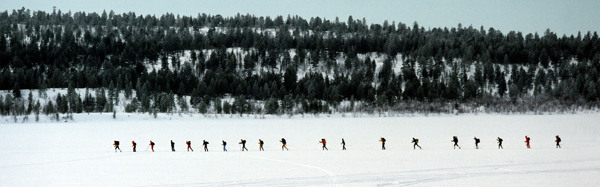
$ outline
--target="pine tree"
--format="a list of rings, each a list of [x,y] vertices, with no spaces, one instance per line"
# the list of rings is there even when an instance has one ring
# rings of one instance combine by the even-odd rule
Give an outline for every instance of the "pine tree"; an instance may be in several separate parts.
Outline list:
[[[105,111],[107,103],[107,98],[106,100],[105,92],[103,88],[100,88],[102,89],[96,91],[96,102],[95,107],[96,105],[96,111],[101,113]]]
[[[192,65],[195,65],[197,59],[197,55],[195,51],[196,50],[192,50],[191,52],[191,56],[190,56],[192,63]]]
[[[125,92],[124,90],[125,97],[126,99],[130,99],[132,95],[132,88],[133,90],[132,84],[131,82],[127,82],[126,85]]]
[[[89,92],[89,89],[86,88],[85,96],[83,102],[83,110],[88,113],[97,111],[96,110],[96,102],[95,100]]]
[[[27,115],[31,114],[32,111],[34,106],[33,99],[32,91],[29,91],[28,98],[27,100],[28,104],[26,113]]]
[[[71,83],[68,88],[66,98],[69,104],[68,105],[69,107],[68,112],[71,113],[76,112],[79,103],[78,102],[79,96],[76,92],[74,88],[73,83]]]
[[[497,78],[498,80],[498,93],[500,97],[503,97],[506,92],[507,88],[507,86],[506,81],[504,77],[504,73],[501,73],[501,76]]]
[[[197,108],[198,108],[198,112],[202,114],[206,114],[207,112],[207,105],[203,102],[205,101],[199,101]]]
[[[267,100],[265,104],[265,112],[268,114],[277,114],[278,108],[279,110],[279,105],[278,101],[274,98],[271,98]]]
[[[66,96],[62,96],[61,94],[58,94],[56,100],[56,104],[57,112],[62,113],[67,113],[69,109],[68,103],[69,104],[67,99]]]
[[[188,103],[185,97],[186,96],[178,96],[178,100],[177,98],[180,107],[180,111],[185,112],[183,113],[187,113],[189,109],[188,104],[186,103]]]
[[[222,112],[222,103],[220,98],[215,98],[214,102],[213,100],[213,105],[215,109],[216,114],[221,114]]]
[[[39,115],[41,107],[41,105],[38,99],[36,102],[36,103],[33,108],[33,111],[36,116]]]
[[[47,101],[49,102],[44,106],[44,114],[48,115],[52,114],[57,113],[57,111],[52,102],[51,101]]]
[[[232,109],[231,104],[228,103],[230,102],[224,101],[223,104],[223,110],[225,114],[230,114],[232,113]]]
[[[116,99],[115,92],[115,86],[112,80],[111,79],[109,86],[107,90],[108,94],[108,105],[106,105],[110,107],[105,110],[108,112],[112,111],[112,107],[115,103],[115,97]]]
[[[282,104],[281,108],[286,112],[284,113],[292,114],[292,111],[294,107],[295,103],[294,99],[292,94],[289,94],[285,96],[283,102],[282,100]]]
[[[20,88],[18,83],[15,83],[13,87],[12,93],[14,98],[21,98],[21,93]]]
[[[460,96],[460,86],[461,88],[460,82],[458,78],[458,71],[456,65],[453,69],[453,71],[450,75],[450,77],[448,81],[448,87],[447,87],[445,92],[446,98],[451,100],[458,99]]]
[[[80,96],[79,95],[78,93],[77,98],[76,111],[74,112],[78,113],[82,113],[83,111],[83,103]]]

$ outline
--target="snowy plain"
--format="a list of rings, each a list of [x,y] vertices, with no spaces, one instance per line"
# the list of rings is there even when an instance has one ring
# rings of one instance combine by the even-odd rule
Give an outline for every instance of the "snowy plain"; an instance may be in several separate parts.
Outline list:
[[[0,121],[0,186],[596,186],[600,185],[600,113],[591,113],[548,115],[502,115],[486,114],[389,117],[296,116],[290,117],[267,116],[263,119],[258,117],[183,115],[158,115],[156,119],[152,115],[117,113],[115,120],[111,114],[74,114],[74,121],[60,122],[46,120],[21,122],[5,117]],[[423,150],[412,150],[411,137],[419,138]],[[458,136],[463,149],[452,149],[451,136]],[[241,138],[248,140],[248,152],[241,152],[238,143]],[[120,140],[122,152],[115,153],[112,146],[113,140]],[[563,140],[561,149],[555,149],[554,138],[558,134]],[[286,138],[290,151],[281,151],[280,138]],[[329,151],[321,151],[320,138],[327,138]],[[496,136],[504,139],[504,149],[496,149]],[[190,139],[195,152],[186,152],[184,143]],[[149,140],[156,142],[155,153],[146,150]],[[531,136],[531,149],[525,149],[524,135]],[[258,138],[265,141],[265,152],[258,152]],[[202,152],[201,140],[209,141],[209,152]],[[131,140],[138,142],[138,153],[131,152]],[[481,139],[480,149],[474,149],[474,135]],[[387,150],[381,150],[380,137],[385,137]],[[221,140],[228,141],[228,152],[222,151]],[[348,150],[341,151],[341,138],[346,140]],[[170,150],[170,139],[175,142],[176,153]]]

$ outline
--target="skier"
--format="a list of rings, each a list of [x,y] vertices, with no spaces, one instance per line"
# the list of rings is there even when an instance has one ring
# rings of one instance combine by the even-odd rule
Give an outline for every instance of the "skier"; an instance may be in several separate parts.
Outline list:
[[[386,139],[382,137],[381,137],[379,141],[382,143],[382,150],[386,150],[385,145]]]
[[[245,145],[246,144],[246,140],[242,139],[241,139],[239,143],[239,144],[243,145],[242,146],[241,150],[244,151],[244,150],[248,151],[248,150]]]
[[[417,149],[415,148],[418,147],[421,149],[423,149],[418,145],[418,141],[420,140],[414,138],[413,136],[412,141],[413,145],[413,149]]]
[[[282,144],[282,152],[284,148],[289,151],[289,150],[286,145],[286,141],[283,137],[280,141]]]
[[[345,146],[346,144],[343,138],[342,139],[342,143],[341,144],[343,148],[343,150],[346,150]]]
[[[120,152],[122,152],[119,147],[119,143],[120,145],[119,141],[117,141],[115,140],[113,144],[115,148],[115,152],[117,152],[117,148]]]
[[[154,152],[154,147],[155,143],[150,140],[150,144],[149,144],[151,148],[152,152]]]
[[[502,148],[503,150],[502,141],[503,143],[503,139],[499,137],[497,137],[498,145],[498,149],[501,149]]]
[[[457,146],[460,150],[461,148],[458,144],[458,140],[457,136],[453,136],[453,138],[451,142],[454,142],[454,150]]]
[[[476,149],[479,149],[478,144],[480,143],[480,139],[475,137],[474,136],[475,146],[476,144]]]
[[[264,143],[260,138],[259,140],[259,144],[258,142],[259,146],[259,151],[264,151],[263,147]]]
[[[175,147],[174,149],[175,144],[172,139],[171,142],[171,146],[172,152],[175,152]]]
[[[326,146],[326,140],[324,139],[320,139],[322,140],[318,142],[321,143],[323,145],[322,148],[324,150],[328,150],[328,148]]]
[[[227,151],[226,147],[227,143],[223,140],[222,139],[223,151],[226,152]]]
[[[556,144],[556,148],[561,148],[560,144],[561,140],[561,139],[557,134],[556,136],[556,141],[555,139]]]
[[[207,145],[210,143],[205,140],[203,140],[203,144],[205,152],[209,152],[208,151]]]
[[[525,140],[526,146],[529,150],[530,147],[530,137],[526,136],[525,135]]]
[[[189,153],[190,149],[193,153],[193,150],[191,146],[191,141],[186,141],[187,146],[187,150]]]
[[[135,141],[132,141],[133,152],[136,152],[136,148],[137,144],[136,145]]]

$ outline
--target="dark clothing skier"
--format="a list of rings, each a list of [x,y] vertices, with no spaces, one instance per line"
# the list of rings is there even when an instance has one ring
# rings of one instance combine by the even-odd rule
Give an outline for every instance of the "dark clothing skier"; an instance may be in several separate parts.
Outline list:
[[[137,143],[134,141],[132,141],[133,152],[136,152]]]
[[[119,143],[120,145],[119,141],[117,141],[115,140],[113,144],[115,148],[115,152],[117,152],[117,148],[120,152],[122,152],[119,147]]]
[[[324,150],[328,150],[328,148],[326,146],[326,140],[324,139],[320,139],[322,140],[318,142],[322,144],[322,149]]]
[[[152,152],[154,152],[154,147],[155,143],[150,140],[150,144],[149,144],[151,148]]]
[[[386,139],[382,137],[381,137],[379,141],[382,143],[382,150],[386,150],[385,145]]]
[[[561,148],[560,144],[561,140],[561,139],[557,134],[556,138],[555,143],[556,141],[556,148]]]
[[[193,150],[191,146],[191,141],[186,141],[187,146],[187,150],[189,153],[190,149],[193,153]]]
[[[525,135],[525,140],[526,146],[529,150],[530,147],[530,137],[526,136]]]
[[[503,139],[499,137],[497,137],[498,147],[498,149],[503,149],[502,143],[503,141]]]
[[[457,136],[453,136],[452,142],[454,142],[454,150],[457,146],[460,150],[461,148],[458,144],[458,140]]]
[[[418,141],[420,140],[414,138],[413,136],[412,141],[413,145],[413,149],[417,149],[415,148],[418,147],[421,149],[422,149],[421,146],[418,145]]]
[[[207,145],[210,143],[205,140],[203,140],[203,144],[205,152],[209,152],[208,151]]]
[[[175,146],[175,142],[174,144],[173,140],[171,140],[171,146],[172,152],[175,152],[175,147],[174,149]]]
[[[474,136],[475,146],[476,144],[476,149],[479,149],[478,144],[480,143],[480,139],[475,137]]]
[[[222,139],[223,151],[227,152],[225,151],[227,151],[226,147],[227,143],[223,140]]]
[[[263,144],[264,146],[264,142],[260,139],[259,140],[259,144],[258,142],[259,146],[259,151],[264,151]]]
[[[238,143],[242,145],[242,146],[241,150],[244,151],[244,150],[248,151],[248,149],[246,147],[246,140],[242,139],[240,139],[242,140]]]
[[[346,146],[346,144],[343,138],[342,139],[342,144],[341,142],[342,148],[342,150],[346,150],[345,144]]]
[[[286,145],[287,142],[286,141],[283,137],[280,141],[282,144],[282,152],[284,148],[289,151],[289,150]]]

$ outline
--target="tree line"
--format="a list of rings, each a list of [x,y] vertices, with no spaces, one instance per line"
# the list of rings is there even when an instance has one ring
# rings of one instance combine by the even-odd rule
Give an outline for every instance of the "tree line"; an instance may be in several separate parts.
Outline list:
[[[517,106],[525,103],[556,102],[560,105],[597,106],[599,97],[600,43],[597,32],[559,37],[548,29],[542,36],[511,31],[506,34],[493,29],[466,27],[425,29],[416,23],[411,26],[401,23],[367,24],[365,19],[360,20],[350,17],[345,21],[311,18],[307,20],[297,16],[258,17],[251,15],[222,16],[199,14],[195,17],[164,14],[159,17],[132,13],[73,13],[33,11],[23,9],[0,12],[0,90],[13,90],[13,95],[4,98],[13,100],[21,98],[20,89],[75,88],[90,88],[98,92],[109,90],[113,95],[124,92],[127,98],[135,93],[125,109],[129,112],[168,112],[178,108],[176,104],[183,104],[200,112],[208,109],[221,113],[217,108],[224,108],[223,102],[213,104],[227,95],[244,104],[236,105],[227,102],[229,111],[256,113],[285,113],[293,111],[321,113],[341,108],[343,102],[360,103],[372,109],[395,109],[408,102],[424,103],[428,105],[473,102],[490,107],[505,105]],[[56,97],[53,106],[70,99],[75,103],[94,100],[94,106],[106,106],[101,96],[76,95]],[[82,105],[80,111],[74,103],[72,112],[93,112],[112,111]],[[5,101],[2,108],[11,111],[19,102]],[[375,56],[380,56],[384,60],[376,61]]]

